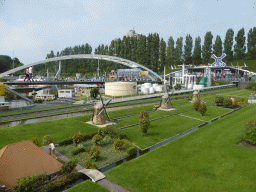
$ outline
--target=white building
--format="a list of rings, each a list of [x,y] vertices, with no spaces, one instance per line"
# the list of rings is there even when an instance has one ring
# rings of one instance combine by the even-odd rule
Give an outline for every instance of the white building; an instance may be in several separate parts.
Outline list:
[[[75,90],[73,89],[62,89],[58,90],[58,97],[61,98],[68,98],[75,97]]]

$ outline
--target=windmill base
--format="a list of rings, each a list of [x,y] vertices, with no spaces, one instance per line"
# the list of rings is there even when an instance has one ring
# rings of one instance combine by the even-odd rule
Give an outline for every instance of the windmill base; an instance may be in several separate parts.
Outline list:
[[[116,123],[106,121],[106,123],[104,124],[94,124],[93,121],[87,121],[89,122],[85,122],[85,123],[96,126],[100,128],[105,127],[109,125],[115,125]]]
[[[165,109],[160,107],[159,107],[158,110],[165,111],[172,111],[177,109],[174,108]]]

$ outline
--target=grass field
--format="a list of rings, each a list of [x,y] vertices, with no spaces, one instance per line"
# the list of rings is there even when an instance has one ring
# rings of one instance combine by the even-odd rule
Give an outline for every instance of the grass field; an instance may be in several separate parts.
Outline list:
[[[186,136],[172,142],[162,147],[152,151],[134,160],[127,162],[104,173],[110,180],[126,188],[131,191],[193,191],[248,191],[256,191],[256,187],[255,183],[256,173],[252,171],[255,165],[256,153],[255,149],[237,145],[238,142],[244,139],[244,129],[245,123],[252,119],[255,119],[256,105],[250,105],[199,129]]]
[[[94,183],[90,180],[87,180],[83,182],[65,191],[68,192],[87,192],[85,191],[90,192],[108,192],[110,191],[96,183]]]
[[[177,115],[176,115],[167,118],[154,121],[150,122],[150,127],[148,131],[146,138],[143,133],[139,130],[139,126],[135,126],[130,128],[125,129],[122,131],[126,134],[130,141],[134,143],[142,149],[146,148],[157,143],[173,136],[187,130],[196,126],[203,123],[202,122]]]

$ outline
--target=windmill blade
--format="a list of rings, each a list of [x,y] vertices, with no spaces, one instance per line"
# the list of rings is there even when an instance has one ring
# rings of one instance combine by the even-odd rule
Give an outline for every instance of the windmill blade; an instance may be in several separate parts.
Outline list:
[[[112,99],[108,100],[106,104],[103,105],[106,106],[110,103],[110,102]]]
[[[109,121],[110,121],[110,118],[106,110],[106,108],[104,108],[102,109],[106,111],[105,112]]]
[[[104,110],[104,106],[102,109],[98,114],[99,116]]]

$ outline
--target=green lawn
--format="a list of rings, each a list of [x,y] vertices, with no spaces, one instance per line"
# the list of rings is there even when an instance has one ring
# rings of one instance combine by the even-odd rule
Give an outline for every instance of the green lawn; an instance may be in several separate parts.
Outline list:
[[[256,172],[254,171],[256,155],[255,149],[237,145],[237,143],[244,139],[244,129],[245,123],[252,119],[255,119],[256,105],[250,105],[201,128],[191,133],[164,146],[150,152],[138,158],[120,165],[104,173],[110,180],[126,188],[131,191],[139,192],[146,191],[205,191],[209,192],[214,191],[228,191],[232,192],[236,191],[247,192],[251,192],[256,191],[255,178],[256,180]]]
[[[80,132],[83,134],[86,134],[94,132],[98,130],[95,126],[91,125],[85,123],[86,119],[89,120],[91,116],[83,116],[85,117],[80,117],[70,118],[58,120],[42,122],[30,124],[21,125],[13,127],[5,128],[0,129],[0,149],[8,144],[15,143],[23,141],[30,140],[35,137],[37,138],[39,142],[39,146],[43,145],[42,144],[43,137],[46,135],[50,135],[55,143],[65,139],[72,138],[72,137],[75,133]]]
[[[127,136],[131,142],[132,142],[138,146],[142,149],[146,148],[157,143],[162,141],[175,135],[185,131],[198,125],[203,123],[200,121],[184,117],[178,115],[174,115],[166,118],[150,122],[150,127],[148,130],[147,136],[145,138],[144,133],[142,133],[140,129],[139,131],[139,126],[135,126],[130,128],[124,129],[123,131]]]
[[[99,160],[95,162],[98,168],[102,167],[106,165],[119,160],[129,155],[124,151],[126,150],[118,150],[114,149],[114,145],[113,144],[110,144],[106,145],[98,146],[98,147],[100,151],[100,158]],[[68,157],[71,159],[76,158],[80,161],[78,163],[84,166],[85,161],[90,159],[88,153],[89,152],[83,152],[79,154],[74,157],[71,155],[71,151],[76,148],[75,145],[71,144],[73,145],[69,145],[56,148],[56,150]],[[95,146],[94,142],[92,140],[89,140],[79,143],[82,144],[86,147],[91,147]]]
[[[91,181],[91,180],[87,180],[67,190],[66,192],[109,192],[109,190],[103,187],[98,184]]]
[[[115,126],[119,128],[122,127],[134,124],[139,123],[138,116],[139,115],[134,115],[136,116],[126,117],[128,118],[124,118],[117,120],[119,121]],[[148,112],[150,120],[153,119],[160,117],[166,116],[172,114],[179,112],[177,110],[166,112],[168,111],[164,111],[156,110],[158,111],[154,111],[149,113]]]
[[[231,111],[231,109],[217,107],[211,106],[207,106],[207,110],[205,114],[203,115],[205,116],[201,116],[200,112],[194,110],[183,113],[181,114],[183,115],[199,119],[206,121],[208,121],[213,119],[217,117],[227,113]]]

